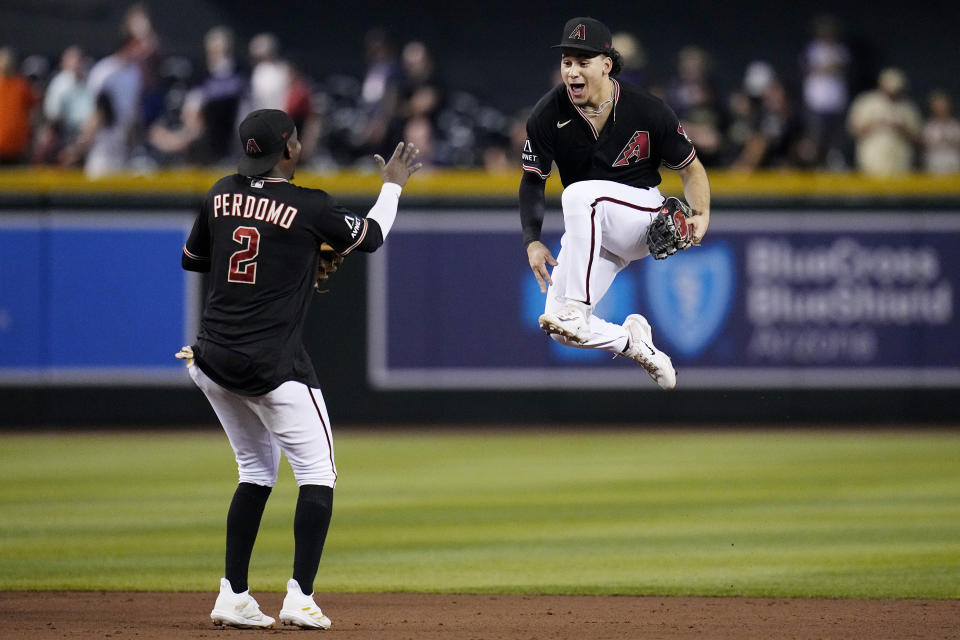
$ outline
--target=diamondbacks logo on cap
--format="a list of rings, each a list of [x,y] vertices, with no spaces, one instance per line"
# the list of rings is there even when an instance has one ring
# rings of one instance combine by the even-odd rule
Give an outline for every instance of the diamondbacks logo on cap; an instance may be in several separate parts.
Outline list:
[[[568,37],[569,39],[576,40],[585,40],[585,27],[583,23],[578,24]]]
[[[261,149],[256,142],[254,138],[249,138],[246,143],[245,152],[249,155],[262,153]]]

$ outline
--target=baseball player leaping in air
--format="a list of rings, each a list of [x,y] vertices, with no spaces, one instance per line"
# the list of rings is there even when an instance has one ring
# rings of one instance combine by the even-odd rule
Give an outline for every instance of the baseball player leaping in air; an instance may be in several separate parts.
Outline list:
[[[258,110],[247,116],[238,128],[243,151],[238,173],[220,179],[206,195],[182,254],[182,268],[209,273],[207,297],[196,344],[176,354],[187,361],[190,376],[206,396],[219,419],[236,456],[240,479],[227,514],[225,571],[210,619],[216,624],[238,627],[271,627],[275,619],[262,613],[248,589],[248,567],[264,508],[277,477],[281,451],[287,456],[300,490],[295,512],[293,571],[279,617],[283,623],[304,628],[329,628],[332,624],[313,600],[313,586],[330,522],[334,487],[337,479],[330,420],[312,363],[301,341],[314,287],[336,268],[341,256],[356,250],[370,253],[382,245],[396,217],[400,191],[419,166],[416,146],[400,143],[387,163],[376,155],[384,183],[377,201],[365,218],[337,205],[325,191],[291,185],[301,148],[294,122],[283,110]]]
[[[613,79],[621,67],[620,54],[612,48],[610,30],[596,19],[581,17],[567,21],[562,35],[560,69],[563,82],[540,99],[527,122],[528,137],[522,154],[523,176],[519,191],[520,212],[529,264],[542,290],[547,293],[545,312],[539,319],[540,326],[555,340],[569,346],[607,350],[636,360],[664,390],[676,385],[676,374],[670,358],[653,345],[650,325],[642,315],[630,314],[620,326],[593,315],[593,306],[604,296],[618,272],[631,262],[648,256],[647,231],[665,201],[658,189],[661,163],[681,174],[684,195],[693,212],[687,223],[693,244],[699,244],[709,225],[710,195],[706,172],[675,114],[661,100],[640,89]],[[555,161],[563,184],[562,203],[565,230],[557,259],[539,239],[544,215],[544,184]],[[546,265],[555,265],[551,276]]]

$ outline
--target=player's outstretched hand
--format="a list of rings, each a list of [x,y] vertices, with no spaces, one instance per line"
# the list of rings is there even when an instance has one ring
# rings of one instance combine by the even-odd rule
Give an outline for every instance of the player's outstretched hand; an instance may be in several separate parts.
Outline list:
[[[375,154],[374,158],[379,167],[383,182],[389,182],[404,186],[411,175],[422,167],[422,163],[415,161],[420,152],[413,143],[400,142],[387,162],[379,154]]]
[[[527,245],[528,258],[530,267],[537,281],[542,293],[546,293],[547,289],[547,284],[552,285],[552,280],[546,265],[549,264],[553,266],[557,265],[557,263],[548,247],[539,241],[534,241]]]

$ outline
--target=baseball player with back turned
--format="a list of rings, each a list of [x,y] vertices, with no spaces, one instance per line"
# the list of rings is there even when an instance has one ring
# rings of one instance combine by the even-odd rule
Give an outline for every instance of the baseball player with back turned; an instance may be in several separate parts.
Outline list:
[[[607,291],[617,274],[631,262],[649,256],[648,231],[666,201],[658,189],[660,163],[678,172],[692,213],[684,227],[692,244],[698,244],[707,230],[711,210],[708,178],[693,146],[672,110],[662,101],[642,89],[618,82],[614,77],[622,66],[619,52],[612,48],[609,28],[595,19],[579,16],[566,22],[560,45],[562,83],[539,100],[527,122],[528,137],[522,154],[523,176],[519,190],[521,219],[530,268],[548,299],[539,325],[552,339],[569,346],[606,350],[635,360],[664,390],[676,386],[676,373],[669,357],[653,345],[651,326],[641,314],[630,314],[620,326],[593,315],[593,308]],[[562,204],[565,227],[557,259],[540,240],[544,211],[544,186],[555,161],[563,185]],[[551,275],[546,265],[555,265]]]
[[[301,341],[313,289],[350,251],[372,252],[382,245],[395,219],[401,189],[420,166],[415,145],[400,143],[387,163],[375,155],[384,182],[378,199],[365,218],[337,205],[325,191],[291,185],[301,148],[294,122],[284,111],[266,109],[250,113],[238,127],[244,151],[238,173],[220,179],[206,195],[182,254],[183,269],[209,273],[207,297],[196,344],[182,349],[177,356],[188,361],[189,374],[208,399],[234,449],[240,478],[227,514],[225,572],[211,616],[214,624],[238,627],[271,627],[275,619],[262,613],[248,589],[248,567],[265,505],[276,481],[281,453],[286,455],[300,489],[295,512],[293,570],[279,616],[282,623],[305,628],[327,629],[332,624],[313,600],[313,586],[331,517],[334,487],[337,480],[330,421],[312,363]],[[338,254],[332,259],[324,257],[325,244]]]

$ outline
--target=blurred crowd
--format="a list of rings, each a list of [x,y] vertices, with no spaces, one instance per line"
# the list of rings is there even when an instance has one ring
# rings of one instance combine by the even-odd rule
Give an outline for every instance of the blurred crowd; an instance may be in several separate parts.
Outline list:
[[[372,153],[387,155],[399,139],[416,142],[428,167],[483,168],[490,172],[517,172],[529,108],[507,114],[465,91],[447,86],[427,42],[410,41],[398,46],[385,29],[370,29],[363,43],[366,65],[362,78],[341,74],[315,79],[281,51],[276,36],[264,32],[241,44],[228,26],[213,26],[204,36],[202,62],[163,50],[146,5],[137,4],[126,10],[117,49],[96,61],[77,46],[67,46],[56,62],[34,54],[20,59],[11,47],[0,47],[0,163],[80,167],[92,178],[122,171],[147,172],[165,167],[233,165],[239,148],[235,133],[238,121],[253,108],[284,108],[298,125],[306,168],[322,172],[344,168],[372,169]],[[714,58],[702,47],[688,46],[676,52],[676,68],[649,73],[642,43],[631,33],[615,33],[613,46],[624,55],[624,69],[618,78],[644,87],[662,98],[677,112],[705,165],[747,171],[784,168],[806,170],[859,171],[880,176],[919,170],[934,173],[960,173],[960,122],[953,113],[953,98],[944,90],[933,90],[918,103],[903,69],[883,68],[874,87],[853,94],[850,73],[853,58],[836,19],[822,15],[813,22],[810,39],[800,54],[800,81],[794,86],[771,64],[760,59],[749,64],[734,90],[721,91],[716,79]]]

